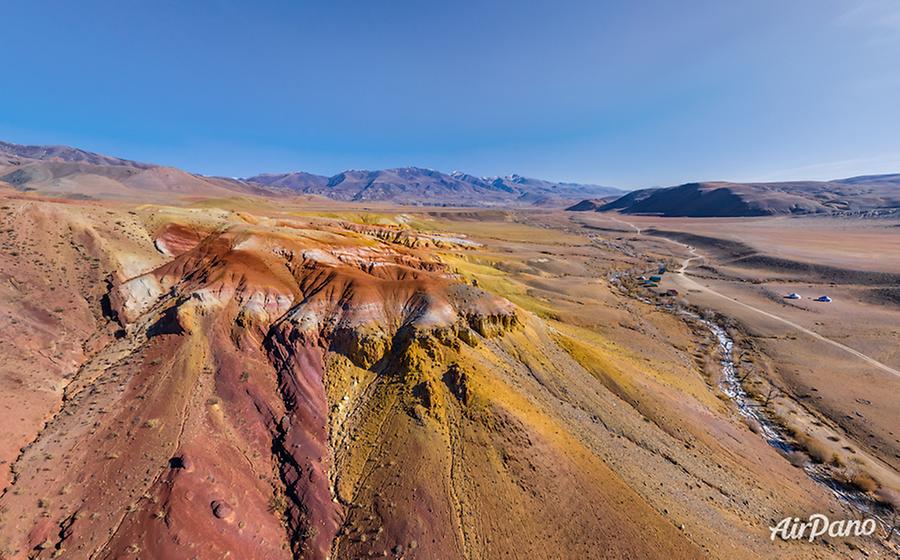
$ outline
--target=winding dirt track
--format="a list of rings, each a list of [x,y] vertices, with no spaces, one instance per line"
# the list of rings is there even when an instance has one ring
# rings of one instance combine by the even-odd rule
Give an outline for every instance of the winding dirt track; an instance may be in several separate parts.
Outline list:
[[[695,248],[687,244],[669,238],[659,237],[670,243],[686,249],[692,256],[683,260],[679,269],[675,272],[685,286],[702,291],[731,302],[789,326],[815,339],[840,349],[866,362],[872,366],[900,378],[900,371],[878,361],[873,358],[839,342],[835,341],[785,318],[730,297],[701,284],[689,277],[686,271],[692,261],[705,258],[697,252]],[[611,220],[629,227],[639,235],[643,235],[641,228],[631,223],[616,217],[610,217]]]

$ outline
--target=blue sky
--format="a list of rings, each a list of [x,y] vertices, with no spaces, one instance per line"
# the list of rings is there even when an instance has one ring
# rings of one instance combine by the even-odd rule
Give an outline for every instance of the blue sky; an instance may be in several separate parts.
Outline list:
[[[411,1],[231,2],[26,2],[4,3],[0,79],[0,139],[22,143],[68,144],[114,155],[171,165],[206,174],[244,176],[265,171],[305,170],[329,175],[347,168],[375,168],[414,165],[486,175],[511,173],[630,187],[677,184],[688,180],[825,178],[900,170],[900,4],[892,0],[696,1]]]

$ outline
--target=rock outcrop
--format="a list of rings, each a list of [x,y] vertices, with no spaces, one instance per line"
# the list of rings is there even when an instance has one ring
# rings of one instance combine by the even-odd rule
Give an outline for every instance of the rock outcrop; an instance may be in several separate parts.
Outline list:
[[[214,231],[171,222],[160,228],[153,246],[170,260],[133,278],[112,278],[107,299],[110,313],[125,331],[119,342],[127,358],[69,397],[64,418],[47,429],[67,441],[57,452],[72,465],[69,475],[83,483],[60,499],[62,510],[72,512],[61,535],[45,527],[42,516],[16,525],[26,540],[17,541],[6,531],[7,546],[42,558],[60,550],[109,555],[140,551],[155,557],[179,557],[185,552],[211,558],[243,550],[242,556],[328,558],[346,522],[347,510],[334,493],[334,458],[328,429],[333,406],[326,391],[328,354],[344,355],[351,364],[402,384],[411,401],[402,408],[434,409],[439,378],[427,379],[421,371],[443,367],[438,346],[500,335],[519,326],[518,312],[510,303],[460,283],[442,263],[412,252],[412,236],[385,236],[379,229],[332,226],[327,244],[302,234],[282,235],[263,225],[238,225]],[[109,486],[124,467],[147,474]],[[88,526],[78,511],[108,511]],[[90,430],[70,421],[93,418]],[[56,485],[49,477],[34,490]],[[192,545],[181,550],[189,531]],[[196,547],[205,542],[213,543],[204,552]],[[85,456],[78,447],[96,450]],[[37,499],[25,492],[20,500]]]

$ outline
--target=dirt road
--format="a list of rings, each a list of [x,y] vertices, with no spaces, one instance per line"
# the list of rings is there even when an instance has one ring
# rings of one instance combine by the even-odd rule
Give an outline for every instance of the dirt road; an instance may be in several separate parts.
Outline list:
[[[814,331],[778,315],[764,310],[718,292],[700,283],[689,277],[687,270],[691,262],[705,258],[689,245],[669,238],[659,237],[664,240],[687,250],[691,256],[683,260],[679,269],[675,272],[679,277],[679,281],[685,288],[698,290],[729,301],[735,304],[787,325],[815,339],[830,345],[850,354],[876,368],[895,376],[900,377],[900,371],[880,362],[869,356],[837,341],[828,338]],[[631,223],[616,217],[610,217],[611,220],[630,227],[639,235],[643,235],[641,228]]]

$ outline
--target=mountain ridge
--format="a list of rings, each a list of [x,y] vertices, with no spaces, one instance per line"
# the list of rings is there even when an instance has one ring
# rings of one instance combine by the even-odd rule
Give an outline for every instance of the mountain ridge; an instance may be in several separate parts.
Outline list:
[[[502,177],[480,177],[457,171],[449,174],[426,168],[413,166],[373,170],[348,169],[331,176],[298,171],[283,173],[262,173],[245,178],[230,178],[202,175],[167,166],[133,161],[67,146],[22,145],[0,141],[0,180],[19,190],[69,196],[161,196],[175,194],[200,196],[227,196],[237,194],[250,194],[275,197],[297,195],[314,195],[347,202],[382,202],[420,206],[517,206],[564,207],[586,196],[599,198],[625,192],[613,187],[544,180],[513,174]]]
[[[329,177],[302,172],[270,173],[243,178],[246,182],[287,189],[304,194],[314,194],[345,201],[390,201],[419,205],[432,204],[436,201],[441,205],[470,203],[476,199],[479,206],[511,204],[545,206],[564,206],[566,201],[573,201],[584,195],[605,196],[625,192],[613,187],[552,181],[524,177],[516,174],[499,177],[481,177],[458,171],[449,174],[426,168],[410,166],[375,170],[346,170]]]
[[[28,145],[16,144],[0,140],[0,155],[6,158],[15,157],[32,160],[67,162],[80,162],[98,165],[123,166],[145,169],[158,166],[153,164],[145,163],[127,159],[104,155],[98,153],[64,145]]]

